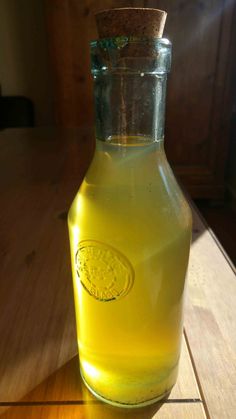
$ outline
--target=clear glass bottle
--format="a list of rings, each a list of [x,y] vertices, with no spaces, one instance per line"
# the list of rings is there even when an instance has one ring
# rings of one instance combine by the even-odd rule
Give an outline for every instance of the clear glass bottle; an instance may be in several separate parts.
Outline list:
[[[136,406],[149,404],[166,396],[176,382],[182,332],[182,312],[185,277],[188,262],[191,232],[191,216],[189,207],[177,184],[166,158],[163,145],[166,80],[170,67],[171,45],[167,39],[151,39],[128,37],[119,37],[91,42],[92,70],[94,82],[96,121],[96,150],[91,164],[69,211],[69,228],[80,363],[82,377],[86,384],[96,396],[114,405]]]

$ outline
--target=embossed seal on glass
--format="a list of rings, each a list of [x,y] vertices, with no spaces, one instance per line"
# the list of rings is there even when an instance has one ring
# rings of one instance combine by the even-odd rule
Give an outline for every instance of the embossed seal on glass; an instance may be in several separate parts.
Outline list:
[[[78,249],[75,256],[76,270],[81,283],[89,294],[98,300],[103,301],[109,301],[121,298],[129,292],[133,284],[134,272],[131,264],[123,254],[114,248],[106,244],[93,240],[85,240],[80,242]]]

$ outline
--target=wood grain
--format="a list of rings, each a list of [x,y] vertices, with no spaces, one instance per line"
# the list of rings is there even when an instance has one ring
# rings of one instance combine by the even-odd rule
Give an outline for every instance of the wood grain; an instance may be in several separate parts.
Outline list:
[[[235,54],[232,35],[235,4],[232,0],[214,0],[206,2],[193,0],[186,1],[180,0],[139,0],[129,1],[101,0],[97,1],[89,0],[66,0],[62,2],[57,0],[45,0],[49,46],[54,81],[55,103],[58,124],[66,126],[77,126],[82,123],[93,124],[92,80],[90,75],[89,40],[97,38],[94,15],[97,11],[108,8],[133,6],[140,7],[151,7],[166,10],[168,14],[164,36],[169,38],[173,44],[173,57],[172,68],[168,83],[168,90],[166,120],[166,145],[167,155],[181,179],[193,197],[219,198],[223,196],[224,186],[224,172],[227,155],[230,121],[232,106],[232,58]]]
[[[1,252],[2,256],[0,290],[0,304],[2,308],[2,314],[0,318],[0,333],[3,338],[0,342],[0,402],[9,405],[16,403],[79,401],[94,400],[93,396],[87,391],[81,381],[77,356],[77,351],[67,226],[66,220],[67,211],[78,188],[92,155],[93,150],[92,131],[87,129],[73,130],[7,130],[0,135],[0,166],[3,175],[0,180],[2,201],[1,210],[2,217]],[[180,376],[171,396],[174,400],[201,400],[185,343],[183,347]],[[68,414],[66,407],[56,405],[51,407],[12,406],[2,417],[17,417],[17,415],[55,417]],[[90,407],[68,406],[69,411],[83,416]],[[104,413],[105,408],[92,406],[92,416],[95,408]]]
[[[2,396],[0,402],[4,402],[6,405],[12,403],[18,404],[43,403],[45,404],[49,402],[53,404],[62,403],[65,401],[69,403],[81,403],[85,400],[89,402],[93,401],[95,404],[96,400],[84,385],[79,372],[79,359],[77,355],[60,367],[60,364],[55,371],[41,383],[37,386],[37,381],[33,367],[33,362],[31,361],[32,368],[29,364],[28,370],[29,369],[28,373],[31,377],[31,388],[29,392],[25,394],[21,399],[17,399],[17,398],[10,400]],[[182,350],[178,380],[171,393],[169,400],[168,402],[175,401],[183,404],[186,399],[190,403],[201,402],[201,398],[189,355],[185,342],[184,340]],[[13,393],[16,388],[21,387],[21,381],[14,380],[12,388]],[[49,348],[45,353],[52,353],[55,351]],[[73,306],[73,300],[69,303]],[[17,372],[15,368],[15,373]]]
[[[91,144],[80,130],[79,142],[77,138],[78,133],[71,133],[71,146],[64,148],[64,132],[37,131],[38,135],[33,131],[22,130],[18,131],[14,129],[1,134],[0,148],[1,172],[0,186],[1,190],[1,237],[0,328],[0,400],[14,401],[22,398],[32,387],[32,379],[34,375],[34,387],[77,353],[74,320],[74,313],[67,226],[67,211],[88,164],[89,157],[92,153]]]
[[[54,83],[54,106],[56,113],[56,118],[59,125],[72,127],[84,124],[93,125],[93,109],[92,80],[90,68],[90,57],[89,42],[98,37],[97,32],[94,15],[98,11],[114,7],[114,0],[84,0],[80,1],[74,0],[67,0],[61,1],[55,0],[45,1],[45,8],[47,20],[49,47]],[[143,5],[143,1],[135,0],[131,1],[119,0],[119,7]]]
[[[0,251],[1,255],[0,276],[0,408],[1,418],[74,418],[121,418],[129,415],[134,418],[193,418],[210,417],[216,419],[233,418],[236,410],[235,391],[236,364],[235,305],[236,286],[235,274],[218,244],[194,211],[193,241],[190,260],[185,315],[185,334],[187,347],[184,340],[178,381],[167,403],[152,406],[144,411],[135,410],[136,417],[131,411],[113,409],[95,400],[81,382],[78,366],[74,313],[67,226],[66,222],[67,212],[93,154],[93,132],[85,127],[78,130],[23,129],[19,130],[11,129],[0,133],[0,146],[1,232]]]
[[[191,404],[191,411],[188,403],[179,404],[177,403],[172,404],[165,404],[159,409],[155,407],[146,408],[144,412],[139,411],[127,410],[122,409],[122,411],[101,404],[99,405],[59,406],[15,407],[11,408],[1,415],[1,419],[17,419],[21,418],[28,419],[109,419],[121,419],[125,418],[140,419],[181,419],[185,418],[192,419],[205,419],[201,404]]]
[[[194,239],[192,244],[188,280],[188,295],[185,314],[185,325],[187,338],[194,364],[196,368],[200,386],[210,414],[212,418],[233,418],[236,411],[236,335],[235,330],[236,308],[235,304],[236,288],[235,274],[218,245],[195,212]]]

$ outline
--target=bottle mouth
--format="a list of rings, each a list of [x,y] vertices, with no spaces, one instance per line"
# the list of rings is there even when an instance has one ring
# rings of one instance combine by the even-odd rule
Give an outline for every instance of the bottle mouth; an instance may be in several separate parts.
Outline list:
[[[152,38],[128,36],[118,36],[120,37],[98,39],[90,42],[91,60],[91,71],[93,76],[95,77],[99,75],[112,73],[151,74],[164,74],[170,72],[171,62],[171,42],[165,38]]]

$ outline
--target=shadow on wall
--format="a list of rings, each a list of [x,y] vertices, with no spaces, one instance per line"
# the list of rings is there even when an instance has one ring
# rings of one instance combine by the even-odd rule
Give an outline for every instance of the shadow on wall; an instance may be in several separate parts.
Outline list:
[[[235,100],[234,111],[232,115],[231,125],[230,136],[230,140],[229,155],[228,160],[226,177],[227,187],[229,191],[231,197],[233,201],[233,205],[235,209],[236,207],[236,98],[235,96]],[[236,92],[235,95],[236,96]]]
[[[18,95],[28,97],[34,103],[35,109],[35,113],[36,125],[53,125],[53,115],[51,85],[49,70],[49,64],[46,34],[46,27],[44,15],[43,4],[42,0],[35,0],[31,2],[24,0],[19,1],[15,0],[1,0],[0,5],[0,72],[1,94],[5,96],[14,96]]]

